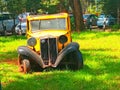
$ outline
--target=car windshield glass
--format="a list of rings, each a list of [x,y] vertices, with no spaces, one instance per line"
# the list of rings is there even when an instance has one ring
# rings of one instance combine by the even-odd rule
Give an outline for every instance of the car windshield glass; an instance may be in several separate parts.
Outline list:
[[[86,19],[90,16],[86,14],[87,15],[83,15],[83,18]]]
[[[12,14],[3,14],[3,18],[6,20],[9,19],[13,19]]]
[[[100,15],[99,18],[105,18],[105,15]]]
[[[50,30],[48,29],[52,30],[50,29],[55,30],[66,30],[66,22],[65,18],[57,18],[55,19],[40,20],[37,20],[31,21],[31,27],[32,31],[41,30]]]

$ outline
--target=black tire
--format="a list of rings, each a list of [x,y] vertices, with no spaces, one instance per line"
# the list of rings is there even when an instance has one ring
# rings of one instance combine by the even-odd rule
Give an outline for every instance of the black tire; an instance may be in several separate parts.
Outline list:
[[[3,34],[5,37],[7,35],[6,26],[3,26],[3,31],[4,29]]]
[[[4,36],[7,36],[7,32],[8,31],[4,30]]]
[[[4,32],[5,31],[1,32],[1,35],[4,36]]]
[[[78,70],[82,68],[83,66],[83,59],[82,55],[80,51],[75,52],[71,53],[70,60],[71,64],[68,65],[68,69],[69,68],[72,70]]]
[[[11,29],[11,33],[15,35],[16,35],[15,29],[16,25],[13,25]]]
[[[5,30],[2,32],[1,33],[2,36],[6,36],[7,35],[7,31]]]
[[[76,62],[77,66],[76,64],[76,69],[80,69],[83,68],[83,59],[82,55],[80,51],[78,51],[77,54],[77,59],[76,57],[77,64]]]
[[[22,67],[20,68],[22,68],[24,73],[29,73],[31,69],[30,65],[30,61],[26,59],[25,58],[22,62]]]
[[[83,59],[82,55],[80,51],[75,51],[77,52],[72,52],[65,56],[67,57],[63,58],[63,61],[62,59],[61,63],[57,66],[60,67],[61,70],[61,68],[70,70],[75,71],[83,68]]]
[[[102,29],[104,27],[102,26],[98,26],[99,29]]]

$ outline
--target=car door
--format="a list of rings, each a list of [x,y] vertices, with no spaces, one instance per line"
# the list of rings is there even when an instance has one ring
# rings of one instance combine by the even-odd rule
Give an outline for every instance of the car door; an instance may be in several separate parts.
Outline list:
[[[6,30],[11,32],[12,28],[14,25],[14,21],[12,15],[13,14],[4,14],[4,19],[3,23],[6,28]]]
[[[115,18],[110,15],[109,18],[109,25],[111,25],[115,24]]]
[[[92,21],[92,25],[95,26],[97,25],[97,16],[95,15],[91,15]]]

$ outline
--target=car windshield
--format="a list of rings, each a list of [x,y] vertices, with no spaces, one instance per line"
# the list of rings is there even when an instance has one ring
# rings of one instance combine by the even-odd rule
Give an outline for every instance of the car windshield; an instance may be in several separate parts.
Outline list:
[[[50,29],[55,30],[66,30],[66,23],[64,18],[58,18],[54,19],[50,19],[44,20],[39,20],[31,21],[31,25],[32,31],[41,30],[50,30],[48,29],[52,30]]]
[[[3,19],[7,20],[8,19],[13,19],[13,15],[11,14],[3,14]]]
[[[86,19],[91,15],[85,14],[84,14],[83,17],[85,19]]]
[[[2,20],[13,19],[12,14],[0,14],[0,20]]]
[[[66,22],[65,18],[57,18],[55,19],[40,20],[37,20],[31,21],[31,27],[32,31],[43,30],[50,30],[48,29],[52,30],[50,29],[55,30],[66,30]]]
[[[103,14],[98,17],[100,18],[105,18],[105,15]]]

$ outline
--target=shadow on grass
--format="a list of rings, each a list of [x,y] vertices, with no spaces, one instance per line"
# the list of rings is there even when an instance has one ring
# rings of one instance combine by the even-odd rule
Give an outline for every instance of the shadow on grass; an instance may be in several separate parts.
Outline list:
[[[91,51],[90,50],[82,50],[84,53],[83,52],[83,57],[85,61],[83,69],[82,69],[78,71],[62,71],[56,70],[58,71],[45,72],[37,73],[39,72],[34,72],[31,74],[23,75],[25,74],[20,75],[16,75],[10,76],[16,79],[14,81],[10,80],[10,83],[3,87],[4,90],[28,90],[26,89],[33,90],[115,90],[113,89],[119,90],[120,86],[119,85],[120,76],[120,72],[118,71],[120,66],[120,61],[117,59],[120,59],[115,57],[109,56],[109,57],[103,54],[96,54],[96,56],[92,56],[94,55],[90,53],[90,52],[94,51],[95,52],[101,52],[108,51],[108,49],[101,49],[97,50],[97,51],[93,49],[93,50],[91,48]],[[95,63],[99,64],[98,65],[98,67],[94,68]],[[16,72],[12,71],[10,72],[14,73]],[[88,61],[89,63],[89,64],[87,63]]]
[[[13,74],[3,77],[6,77],[8,80],[8,84],[3,86],[3,89],[6,90],[28,90],[26,89],[33,90],[115,90],[113,89],[119,90],[120,86],[119,84],[120,78],[120,72],[118,71],[120,67],[120,62],[119,58],[108,54],[106,55],[105,56],[104,52],[109,51],[113,52],[109,49],[82,49],[81,51],[83,55],[84,61],[84,66],[82,70],[76,71],[75,72],[71,71],[59,71],[43,72],[41,73],[35,72],[31,74],[23,75],[25,74],[18,74],[14,71],[8,71],[9,72]],[[113,35],[117,35],[116,33],[102,33],[96,38],[103,37],[102,35],[107,35],[105,36]],[[9,67],[11,66],[7,67],[5,68],[11,68]],[[94,33],[96,32],[92,32],[90,33]],[[120,35],[119,33],[117,34]],[[97,35],[96,33],[95,35]],[[11,53],[10,51],[9,53]],[[13,53],[15,53],[14,51]],[[6,72],[7,73],[7,70]]]
[[[4,87],[2,88],[5,90],[110,90],[114,89],[118,90],[119,89],[118,84],[119,83],[114,84],[114,81],[112,84],[111,81],[112,80],[110,77],[106,77],[110,79],[100,79],[96,76],[101,76],[98,74],[99,75],[94,75],[94,74],[96,71],[90,69],[90,68],[86,66],[82,69],[84,70],[74,72],[68,71],[59,71],[47,72],[43,74],[34,75],[36,74],[34,72],[33,75],[28,74],[28,75],[19,76],[15,76],[13,77],[17,79],[16,81],[12,81],[7,85]],[[105,74],[112,75],[112,73],[105,72],[103,73],[100,74]],[[118,64],[113,64],[116,65],[118,66]],[[116,74],[118,74],[117,72]]]

